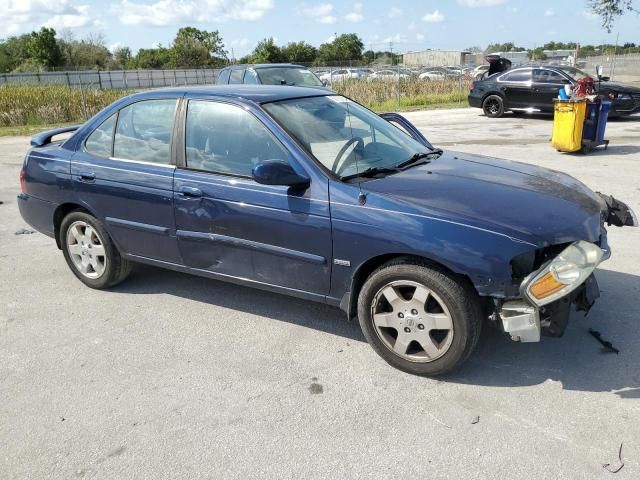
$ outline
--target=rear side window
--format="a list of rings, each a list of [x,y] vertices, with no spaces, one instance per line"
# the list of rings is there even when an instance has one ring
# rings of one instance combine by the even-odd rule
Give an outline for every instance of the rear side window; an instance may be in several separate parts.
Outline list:
[[[185,131],[186,137],[186,168],[237,176],[250,177],[253,167],[260,161],[276,159],[287,161],[288,153],[260,121],[251,114],[238,106],[217,102],[196,100],[188,103]]]
[[[229,80],[230,73],[230,69],[223,69],[220,73],[216,83],[219,84],[227,84]]]
[[[123,108],[119,113],[115,135],[114,146],[114,157],[128,160],[132,160],[163,164],[170,164],[170,144],[177,99],[163,99],[161,100],[150,100],[138,102]]]
[[[230,76],[229,84],[241,84],[244,74],[244,70],[242,69],[235,69],[237,70],[232,70]]]
[[[500,77],[500,81],[519,82],[524,82],[531,81],[532,77],[531,70],[522,70],[518,71],[513,71],[506,74]]]
[[[110,157],[112,153],[113,137],[116,118],[117,114],[114,114],[106,120],[90,134],[85,143],[85,148],[88,153],[100,157]]]
[[[247,69],[245,73],[244,79],[244,83],[247,84],[259,84],[258,78],[256,72],[250,69]]]

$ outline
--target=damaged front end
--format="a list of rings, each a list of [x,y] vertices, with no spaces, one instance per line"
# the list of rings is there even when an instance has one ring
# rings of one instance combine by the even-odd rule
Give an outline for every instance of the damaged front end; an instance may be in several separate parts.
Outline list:
[[[610,196],[599,194],[602,205],[601,219],[603,224],[599,241],[593,243],[581,240],[566,244],[556,245],[521,255],[512,260],[513,279],[519,284],[520,297],[506,300],[494,299],[494,311],[492,318],[499,327],[515,341],[526,342],[539,342],[542,334],[557,337],[562,336],[566,328],[572,307],[587,314],[600,294],[599,287],[593,272],[598,265],[609,258],[611,254],[607,239],[607,234],[604,224],[619,226],[638,226],[637,218],[632,210],[625,204]]]

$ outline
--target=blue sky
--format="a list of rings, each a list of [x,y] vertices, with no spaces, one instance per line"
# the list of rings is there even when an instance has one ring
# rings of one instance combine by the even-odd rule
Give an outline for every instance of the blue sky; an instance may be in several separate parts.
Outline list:
[[[512,41],[526,47],[539,46],[550,40],[590,43],[615,42],[616,34],[620,35],[620,42],[640,42],[640,16],[630,13],[617,21],[613,34],[608,34],[601,28],[599,20],[587,11],[587,0],[540,1],[512,0],[386,1],[236,0],[0,0],[0,38],[37,29],[43,25],[53,26],[58,32],[69,31],[78,39],[91,34],[102,34],[108,46],[129,45],[135,50],[161,44],[168,46],[180,26],[190,25],[209,30],[219,30],[229,51],[233,48],[236,57],[247,54],[260,39],[271,36],[280,44],[292,41],[304,40],[316,46],[331,39],[334,34],[355,32],[362,38],[367,48],[387,49],[391,41],[395,52],[427,49],[461,49],[472,46],[486,47],[487,43]]]

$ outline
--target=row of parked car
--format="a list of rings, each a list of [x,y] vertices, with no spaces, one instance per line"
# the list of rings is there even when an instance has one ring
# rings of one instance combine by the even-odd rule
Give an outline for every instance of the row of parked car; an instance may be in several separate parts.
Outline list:
[[[353,67],[354,68],[316,69],[314,72],[320,79],[328,84],[337,81],[341,81],[349,79],[386,80],[393,80],[414,78],[418,78],[424,80],[435,80],[456,79],[461,77],[467,79],[480,79],[484,73],[489,69],[488,65],[482,65],[477,67],[471,66],[462,67],[456,66],[418,67],[406,68],[390,67],[378,69]]]

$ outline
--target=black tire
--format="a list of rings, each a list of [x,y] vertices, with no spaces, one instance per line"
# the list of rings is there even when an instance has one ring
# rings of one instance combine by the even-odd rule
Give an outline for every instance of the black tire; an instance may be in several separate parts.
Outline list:
[[[426,376],[435,376],[450,372],[457,368],[470,356],[476,345],[480,335],[483,315],[478,295],[472,287],[465,279],[459,278],[422,263],[400,259],[383,265],[371,274],[361,289],[358,300],[358,316],[360,325],[367,340],[374,350],[390,365],[408,373]],[[373,303],[377,294],[391,282],[408,281],[422,285],[436,294],[444,303],[450,315],[453,326],[451,344],[443,355],[433,360],[422,363],[408,360],[396,353],[383,341],[373,321]]]
[[[62,221],[59,231],[59,241],[66,261],[69,267],[79,280],[89,287],[96,289],[106,289],[114,286],[125,280],[131,271],[131,263],[123,258],[101,222],[91,215],[83,211],[73,211],[66,216]],[[104,271],[96,278],[90,278],[81,272],[72,259],[67,239],[69,229],[78,222],[83,222],[91,226],[103,247],[104,247]]]
[[[488,117],[493,118],[498,118],[503,116],[505,111],[504,108],[504,102],[502,98],[498,95],[488,95],[484,100],[482,106],[484,114]]]

